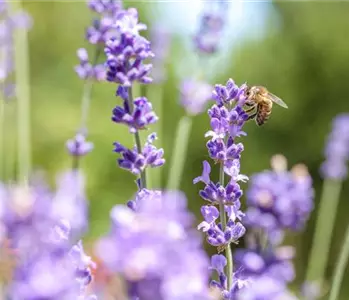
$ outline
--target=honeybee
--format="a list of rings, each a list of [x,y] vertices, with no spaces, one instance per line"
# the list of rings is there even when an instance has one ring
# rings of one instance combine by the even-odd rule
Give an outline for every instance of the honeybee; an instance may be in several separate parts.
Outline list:
[[[288,108],[288,106],[278,97],[268,91],[265,87],[261,86],[254,86],[246,88],[245,94],[247,98],[245,104],[248,108],[244,111],[249,114],[249,120],[254,118],[258,126],[263,125],[269,118],[271,114],[272,110],[273,102],[281,106],[281,107]]]

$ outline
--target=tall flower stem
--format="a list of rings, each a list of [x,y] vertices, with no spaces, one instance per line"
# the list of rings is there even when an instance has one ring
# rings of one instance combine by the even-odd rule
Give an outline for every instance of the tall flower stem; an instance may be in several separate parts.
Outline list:
[[[325,179],[323,186],[322,194],[316,223],[314,236],[311,250],[306,278],[306,281],[318,281],[320,285],[323,283],[327,264],[330,245],[335,219],[342,184],[341,181],[330,179]]]
[[[233,265],[233,261],[231,247],[230,245],[227,245],[225,252],[227,261],[226,271],[228,284],[228,290],[230,290],[232,283]],[[226,226],[226,218],[225,207],[223,202],[220,202],[219,206],[220,214],[220,220],[222,227],[223,231],[225,230]],[[219,177],[219,181],[222,186],[225,186],[225,181],[224,164],[222,161],[220,165]]]
[[[4,180],[4,176],[5,174],[4,170],[5,160],[6,159],[5,154],[6,150],[5,145],[5,126],[4,128],[5,122],[5,103],[3,97],[0,97],[0,180]]]
[[[137,147],[137,151],[140,155],[142,152],[142,148],[140,136],[138,129],[134,134],[136,146]],[[131,112],[133,112],[134,106],[133,101],[132,88],[128,88],[128,104],[130,108]],[[141,183],[141,188],[147,188],[146,173],[146,172],[147,171],[143,170],[140,175]]]
[[[31,164],[31,152],[30,129],[30,96],[29,73],[29,54],[27,33],[26,29],[15,29],[14,38],[15,45],[14,50],[15,54],[16,80],[17,111],[18,149],[18,180],[23,182],[27,181],[30,174]],[[21,1],[11,1],[13,11],[14,10],[21,10]]]
[[[349,256],[349,225],[347,228],[346,235],[337,264],[334,274],[331,291],[330,292],[329,300],[336,300],[338,297],[339,293],[346,267],[347,267]]]
[[[91,101],[92,97],[91,98],[92,93],[92,89],[94,81],[91,78],[87,78],[84,83],[82,96],[81,113],[81,129],[84,130],[87,126],[87,120]],[[102,52],[102,48],[99,46],[97,46],[92,64],[93,66],[96,65],[99,58]]]
[[[156,111],[159,121],[153,125],[154,130],[157,134],[158,139],[157,142],[158,148],[163,148],[162,144],[163,140],[163,121],[164,123],[163,114],[163,109],[162,100],[163,90],[161,85],[153,85],[147,87],[147,96],[151,101],[154,111]],[[148,176],[150,183],[150,188],[161,188],[162,174],[162,168],[156,168],[149,171],[150,176]]]
[[[192,125],[192,118],[188,116],[183,116],[178,123],[177,128],[176,135],[174,141],[174,149],[171,161],[169,174],[169,178],[167,184],[167,190],[177,190],[180,186],[180,181],[182,177],[183,169],[186,158],[187,149]]]

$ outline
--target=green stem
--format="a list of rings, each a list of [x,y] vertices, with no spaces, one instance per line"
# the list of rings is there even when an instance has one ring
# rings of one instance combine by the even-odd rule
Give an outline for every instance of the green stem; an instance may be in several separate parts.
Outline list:
[[[91,98],[92,93],[92,89],[94,81],[90,78],[85,80],[83,90],[82,98],[81,115],[81,129],[86,129],[87,125],[88,114],[92,97]],[[94,66],[96,65],[102,51],[102,48],[99,46],[97,46],[92,64]]]
[[[341,181],[338,181],[330,179],[326,179],[323,184],[322,197],[321,195],[320,205],[316,222],[312,246],[310,254],[306,279],[307,282],[318,281],[320,285],[323,283],[328,260],[328,257],[335,219],[341,188]]]
[[[225,251],[227,262],[226,271],[227,277],[228,289],[229,291],[232,286],[232,282],[233,266],[233,260],[232,256],[231,245],[227,245]],[[226,219],[225,206],[223,202],[219,203],[220,216],[220,220],[222,227],[223,231],[225,230],[227,223]],[[223,186],[225,186],[225,182],[224,178],[225,176],[224,169],[224,164],[222,161],[220,164],[219,181],[219,183]]]
[[[138,129],[137,131],[134,133],[137,150],[137,151],[140,155],[142,152],[142,148],[141,141]],[[133,101],[132,88],[128,88],[128,103],[132,114],[134,107]],[[141,188],[147,188],[146,173],[146,172],[147,171],[143,170],[140,175],[141,183]]]
[[[182,177],[183,170],[184,164],[186,160],[186,156],[191,129],[192,123],[192,118],[188,116],[183,116],[178,123],[177,128],[176,135],[174,141],[174,148],[171,161],[169,174],[169,178],[167,184],[167,190],[177,190],[180,186],[180,181]]]
[[[5,122],[5,103],[3,97],[0,97],[0,181],[6,179],[4,178],[5,174],[5,170],[4,169],[6,156],[5,155],[5,137],[4,139],[5,133],[5,126],[4,128]]]
[[[18,136],[18,181],[26,182],[30,173],[31,165],[31,154],[30,131],[30,96],[29,73],[29,54],[27,34],[27,29],[16,29],[14,34],[15,50],[16,83],[17,108]],[[21,1],[11,1],[13,11],[20,11],[22,8]]]
[[[342,246],[341,252],[338,261],[334,274],[331,291],[330,290],[329,300],[336,300],[338,297],[339,293],[346,267],[348,263],[349,255],[349,225],[347,228],[345,240]]]
[[[164,122],[163,115],[163,101],[162,97],[163,93],[162,85],[149,85],[147,88],[147,96],[152,105],[154,111],[158,117],[159,121],[153,125],[153,131],[156,132],[158,138],[156,144],[158,149],[163,148],[163,120]],[[154,189],[157,188],[161,188],[162,176],[162,168],[153,168],[148,177],[150,183],[150,187]]]

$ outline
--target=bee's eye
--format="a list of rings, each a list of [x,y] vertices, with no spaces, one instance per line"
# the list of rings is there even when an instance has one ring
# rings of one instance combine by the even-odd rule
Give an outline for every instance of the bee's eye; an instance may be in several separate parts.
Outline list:
[[[250,91],[246,91],[246,96],[249,96],[250,95]]]

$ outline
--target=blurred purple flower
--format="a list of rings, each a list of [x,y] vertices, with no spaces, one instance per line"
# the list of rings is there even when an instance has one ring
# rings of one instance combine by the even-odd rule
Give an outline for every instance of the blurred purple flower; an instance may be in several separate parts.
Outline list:
[[[122,8],[122,1],[120,0],[89,0],[88,3],[88,7],[93,11],[99,14],[114,15],[118,13]]]
[[[74,238],[81,237],[81,235],[87,231],[88,225],[88,204],[85,193],[85,181],[82,172],[78,170],[70,170],[60,175],[57,180],[57,188],[52,201],[52,207],[53,215],[58,218],[63,218],[67,220],[71,227],[72,235]]]
[[[291,294],[287,289],[285,283],[279,281],[266,275],[262,275],[264,276],[259,277],[255,280],[246,288],[242,289],[237,293],[236,298],[231,298],[231,300],[263,300],[267,300],[265,299],[272,300],[297,300],[298,298]]]
[[[217,52],[221,38],[221,32],[224,25],[224,21],[222,17],[217,15],[214,15],[210,13],[205,13],[202,17],[202,21],[201,26],[198,32],[194,37],[194,42],[197,49],[202,52],[207,54],[211,54]]]
[[[219,45],[222,39],[223,31],[226,21],[227,5],[219,1],[212,1],[206,4],[205,12],[201,15],[201,21],[199,29],[193,39],[197,50],[203,53],[210,54],[216,53],[219,49]],[[215,5],[217,7],[212,7]]]
[[[246,217],[243,221],[253,228],[260,228],[264,230],[268,233],[270,238],[275,237],[275,243],[278,243],[283,231],[287,229],[292,230],[302,230],[313,208],[313,203],[314,193],[312,185],[312,180],[305,165],[297,165],[290,171],[266,171],[252,176],[250,186],[247,195],[247,204],[248,208],[246,212]]]
[[[87,154],[93,150],[93,143],[89,142],[87,142],[85,137],[83,134],[79,133],[77,134],[76,134],[74,138],[67,141],[66,143],[66,147],[69,153],[73,156],[77,156],[77,157],[86,155]]]
[[[8,1],[2,1],[1,5],[0,18],[0,50],[2,54],[0,58],[0,91],[2,95],[5,100],[9,100],[15,96],[15,86],[12,80],[12,75],[14,71],[14,32],[17,30],[29,30],[32,25],[32,19],[25,11],[11,12],[8,6]]]
[[[165,163],[165,159],[163,157],[164,152],[162,148],[158,150],[152,143],[156,138],[156,134],[154,133],[149,135],[148,139],[143,148],[142,153],[138,153],[136,145],[132,150],[125,147],[116,141],[114,144],[114,152],[122,154],[122,158],[118,159],[118,163],[121,168],[128,170],[133,174],[138,175],[143,172],[145,168],[149,166],[154,168],[155,167],[160,167]]]
[[[281,282],[285,283],[290,282],[294,279],[295,275],[293,265],[291,260],[293,259],[295,251],[292,247],[284,246],[274,249],[267,249],[262,252],[254,250],[248,249],[237,249],[234,256],[235,262],[242,271],[243,275],[247,278],[253,283],[256,278],[263,276],[267,276]]]
[[[162,83],[167,78],[166,69],[166,61],[169,55],[170,49],[171,39],[171,35],[168,30],[164,28],[163,24],[155,24],[151,30],[151,42],[153,51],[155,55],[153,62],[152,76],[155,83]]]
[[[13,279],[7,288],[10,298],[27,300],[38,299],[76,299],[85,294],[85,288],[91,280],[92,276],[89,268],[93,265],[83,254],[81,242],[71,250],[71,226],[68,221],[57,214],[56,210],[59,206],[54,205],[52,200],[53,194],[45,185],[34,184],[30,186],[2,186],[1,191],[1,223],[3,227],[3,236],[11,242],[11,247],[15,250],[16,260]],[[78,265],[76,260],[72,260],[71,251],[75,251],[76,247],[80,248],[81,256],[86,263]]]
[[[330,178],[336,180],[343,180],[347,177],[348,169],[347,165],[349,158],[349,113],[345,113],[339,115],[333,120],[332,131],[329,136],[327,144],[325,150],[325,155],[326,159],[321,168],[321,172],[324,178]]]
[[[90,61],[89,60],[88,54],[86,49],[82,48],[81,48],[77,50],[77,55],[80,61],[79,65],[75,66],[75,70],[78,75],[81,79],[93,79],[99,81],[101,81],[105,79],[106,75],[106,70],[104,65],[100,64],[92,65]]]
[[[196,115],[202,113],[205,109],[207,103],[211,100],[212,90],[212,86],[204,82],[199,81],[191,79],[188,79],[183,81],[180,88],[181,98],[180,100],[181,104],[189,115]]]
[[[112,229],[109,235],[100,241],[97,247],[97,251],[100,257],[111,270],[121,274],[128,286],[129,297],[139,298],[144,300],[163,299],[179,300],[184,299],[192,300],[199,299],[208,299],[207,281],[208,277],[208,263],[205,252],[200,248],[200,239],[190,227],[193,217],[186,209],[186,200],[183,194],[176,192],[155,195],[151,193],[149,198],[144,195],[138,199],[136,212],[122,205],[115,206],[111,211]]]

